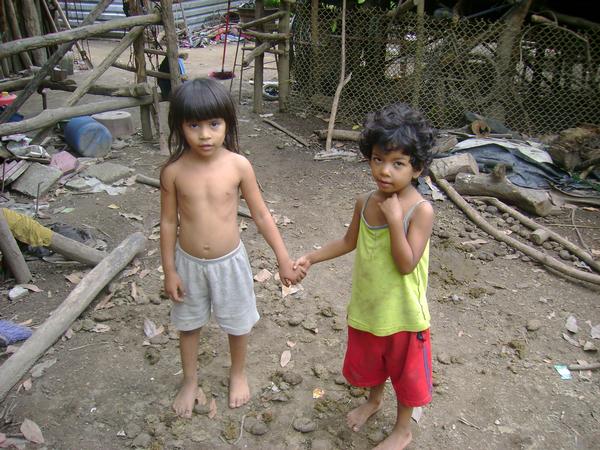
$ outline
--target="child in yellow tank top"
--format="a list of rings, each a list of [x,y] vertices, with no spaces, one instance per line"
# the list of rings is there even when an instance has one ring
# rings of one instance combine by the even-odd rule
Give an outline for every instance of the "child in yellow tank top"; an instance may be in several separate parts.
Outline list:
[[[390,377],[397,397],[397,417],[395,426],[389,436],[378,445],[376,449],[403,449],[411,442],[410,419],[413,407],[429,403],[431,399],[431,351],[429,339],[430,317],[426,299],[429,253],[429,239],[432,231],[434,215],[432,205],[420,195],[413,183],[431,161],[431,149],[434,137],[433,130],[421,114],[404,104],[396,103],[366,116],[359,149],[368,160],[377,189],[357,199],[352,220],[345,236],[299,258],[294,267],[307,271],[311,265],[343,255],[356,249],[352,280],[352,295],[348,308],[348,342],[343,371],[344,375],[351,385],[371,388],[368,401],[347,414],[348,427],[357,432],[365,422],[382,407],[385,382]]]

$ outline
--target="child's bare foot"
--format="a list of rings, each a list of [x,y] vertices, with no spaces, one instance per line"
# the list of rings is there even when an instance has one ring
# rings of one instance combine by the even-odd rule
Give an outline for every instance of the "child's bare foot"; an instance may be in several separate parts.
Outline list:
[[[347,425],[355,432],[359,431],[362,426],[371,416],[381,409],[383,403],[382,400],[376,401],[368,400],[367,402],[354,409],[347,414]]]
[[[198,391],[197,382],[191,383],[184,383],[180,389],[175,399],[172,407],[176,414],[181,417],[186,418],[190,418],[194,407]]]
[[[374,450],[401,450],[406,448],[412,439],[412,434],[410,429],[402,428],[394,428],[389,436],[384,440],[377,445]]]
[[[237,408],[243,405],[249,401],[250,397],[250,392],[246,376],[244,372],[238,374],[230,373],[229,388],[229,408]]]

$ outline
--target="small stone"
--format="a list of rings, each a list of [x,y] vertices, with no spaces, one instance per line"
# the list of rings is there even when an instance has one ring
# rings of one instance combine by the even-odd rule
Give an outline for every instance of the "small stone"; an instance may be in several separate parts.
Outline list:
[[[141,433],[142,429],[141,427],[134,422],[129,422],[125,427],[124,431],[125,431],[127,437],[132,437],[136,436]]]
[[[502,247],[498,248],[497,247],[494,251],[494,255],[498,257],[502,257],[507,255],[508,253],[507,249]]]
[[[93,316],[93,320],[97,322],[103,322],[112,320],[116,317],[113,311],[109,309],[104,309],[106,310],[101,310],[94,312]]]
[[[327,368],[324,365],[320,364],[316,364],[316,365],[312,367],[313,374],[318,378],[323,378],[327,376],[328,372]]]
[[[150,445],[152,441],[152,437],[148,434],[144,432],[137,435],[135,439],[133,441],[131,445],[132,447],[137,448],[148,448]]]
[[[333,330],[338,331],[344,330],[346,327],[345,323],[345,319],[344,319],[337,317],[335,317],[331,325]]]
[[[333,317],[335,314],[330,306],[326,306],[320,310],[320,314],[325,317]]]
[[[160,352],[156,348],[150,347],[146,349],[144,356],[145,359],[152,365],[156,364],[160,359]]]
[[[368,438],[369,442],[375,445],[384,440],[386,437],[385,433],[382,430],[378,429],[377,430],[370,432],[367,436],[367,440]]]
[[[29,292],[29,290],[20,286],[16,286],[9,290],[9,297],[10,301],[14,301],[18,300],[27,296]]]
[[[156,295],[150,295],[152,296],[148,296],[150,303],[155,304],[153,305],[158,305],[162,303],[160,297]]]
[[[294,420],[293,424],[293,428],[298,431],[304,433],[315,431],[317,427],[317,424],[313,421],[307,418],[298,418]]]
[[[298,314],[291,316],[288,320],[288,324],[291,326],[297,326],[301,324],[304,320],[304,316]]]
[[[542,325],[540,320],[536,319],[531,319],[527,321],[526,328],[529,331],[534,331],[538,330],[541,326]]]
[[[163,334],[160,334],[151,338],[150,338],[149,342],[152,344],[157,345],[162,345],[166,344],[169,340],[169,337]]]
[[[551,250],[553,249],[553,245],[552,242],[548,241],[546,241],[542,243],[542,247],[547,250]]]
[[[485,209],[485,211],[491,214],[496,214],[498,213],[498,209],[497,207],[492,205],[488,205]]]
[[[447,239],[451,237],[451,235],[449,231],[447,230],[440,230],[438,233],[438,237],[442,239]]]
[[[525,255],[524,254],[521,258],[521,261],[524,262],[530,262],[531,260],[531,258]]]
[[[347,385],[347,384],[346,380],[343,375],[339,375],[335,378],[334,382],[335,384],[340,385]]]
[[[559,253],[559,257],[564,260],[568,260],[567,261],[571,260],[571,254],[566,250],[561,250]]]
[[[324,439],[320,439],[312,441],[311,446],[311,450],[330,450],[333,448],[331,444],[328,440]]]
[[[365,389],[358,387],[352,386],[349,391],[351,396],[355,398],[359,398],[364,396],[366,392]]]
[[[268,427],[263,423],[253,417],[247,417],[244,423],[244,429],[248,432],[254,435],[259,436],[266,434],[268,431]]]
[[[85,331],[91,331],[96,325],[96,323],[92,320],[88,318],[89,319],[84,319],[82,322],[82,329]]]
[[[445,365],[450,365],[451,363],[451,356],[446,353],[440,353],[438,354],[437,355],[437,361]]]
[[[307,318],[309,319],[305,319],[302,323],[303,328],[316,334],[318,331],[317,322],[316,320],[312,318]]]
[[[302,376],[294,372],[284,372],[282,377],[283,381],[293,386],[300,384],[303,380]]]
[[[586,341],[583,346],[583,350],[585,351],[592,352],[596,352],[597,350],[597,349],[594,343],[590,341]]]

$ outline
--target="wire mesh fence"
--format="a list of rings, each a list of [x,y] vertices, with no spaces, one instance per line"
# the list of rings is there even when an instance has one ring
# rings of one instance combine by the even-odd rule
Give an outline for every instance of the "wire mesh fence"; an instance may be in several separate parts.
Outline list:
[[[346,20],[346,75],[352,74],[341,95],[338,107],[338,119],[350,124],[361,123],[366,113],[395,101],[403,101],[423,111],[434,126],[445,129],[461,127],[468,123],[464,113],[470,112],[498,120],[510,129],[530,134],[554,132],[580,124],[600,122],[600,31],[572,30],[553,24],[525,25],[516,36],[504,22],[491,22],[477,19],[456,21],[425,16],[421,19],[412,12],[391,21],[384,11],[371,8],[357,8],[348,12]],[[291,110],[316,112],[329,111],[340,78],[341,44],[341,8],[322,5],[311,22],[310,4],[297,5],[293,25]]]

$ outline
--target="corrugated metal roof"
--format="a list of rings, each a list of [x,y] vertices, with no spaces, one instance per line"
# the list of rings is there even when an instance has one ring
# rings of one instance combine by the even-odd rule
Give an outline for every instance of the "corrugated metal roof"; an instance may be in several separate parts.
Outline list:
[[[203,23],[211,19],[216,15],[223,15],[227,9],[227,0],[182,0],[182,4],[184,8],[185,17],[188,27],[192,30],[199,28]],[[97,0],[79,1],[59,0],[72,27],[78,26],[82,21],[96,6],[100,2]],[[114,0],[96,22],[111,20],[116,18],[125,17],[122,0]],[[173,7],[173,11],[176,22],[183,22],[183,16],[180,4],[174,2]],[[242,1],[231,1],[231,9],[235,8]]]

